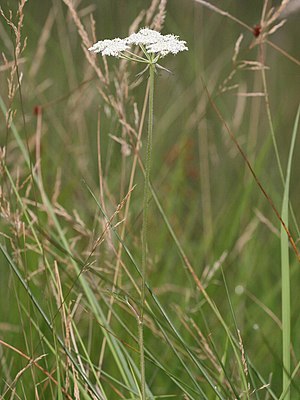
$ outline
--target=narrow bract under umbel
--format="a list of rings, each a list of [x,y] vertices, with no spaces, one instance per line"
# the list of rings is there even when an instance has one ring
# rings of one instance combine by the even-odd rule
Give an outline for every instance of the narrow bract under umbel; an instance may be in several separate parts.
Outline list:
[[[164,35],[157,31],[147,28],[142,28],[138,33],[134,33],[127,37],[122,39],[118,38],[101,40],[88,49],[95,53],[100,53],[103,55],[132,59],[132,54],[130,51],[132,45],[137,45],[141,47],[145,53],[157,55],[157,60],[169,54],[175,54],[189,49],[186,45],[186,41],[180,40],[178,36],[172,34]],[[137,61],[139,60],[135,59],[133,60]]]

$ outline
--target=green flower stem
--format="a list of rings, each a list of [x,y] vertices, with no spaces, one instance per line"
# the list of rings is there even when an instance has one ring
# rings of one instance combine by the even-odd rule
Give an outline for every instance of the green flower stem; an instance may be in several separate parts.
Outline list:
[[[155,66],[154,64],[149,64],[149,90],[148,107],[149,111],[148,118],[148,130],[146,154],[145,175],[144,189],[143,208],[142,242],[142,272],[141,295],[141,304],[139,326],[139,338],[140,358],[141,380],[141,399],[146,400],[145,364],[144,349],[144,332],[143,334],[144,318],[145,292],[145,286],[147,267],[147,237],[148,215],[149,194],[150,178],[152,155],[153,118],[153,106],[154,88]]]

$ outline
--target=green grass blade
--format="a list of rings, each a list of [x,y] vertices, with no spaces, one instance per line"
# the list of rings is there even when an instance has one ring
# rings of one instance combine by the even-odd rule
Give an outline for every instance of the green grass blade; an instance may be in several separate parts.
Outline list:
[[[280,237],[281,241],[281,268],[282,290],[282,346],[283,368],[283,400],[290,400],[291,359],[290,355],[291,335],[291,313],[290,276],[289,251],[289,241],[286,232],[281,225],[281,233]],[[289,192],[289,191],[292,160],[298,128],[300,112],[300,106],[299,106],[295,121],[291,142],[288,161],[286,177],[285,183],[281,216],[287,227],[288,225]]]

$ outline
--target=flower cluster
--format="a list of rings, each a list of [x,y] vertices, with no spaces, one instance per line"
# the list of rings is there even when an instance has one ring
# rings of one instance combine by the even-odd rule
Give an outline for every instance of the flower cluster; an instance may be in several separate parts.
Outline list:
[[[89,48],[89,50],[95,53],[100,53],[101,51],[102,55],[113,56],[118,57],[120,53],[129,49],[129,47],[124,40],[119,38],[112,39],[114,40],[107,39],[100,41],[99,41]]]
[[[100,53],[103,55],[133,59],[138,61],[130,51],[131,45],[139,45],[146,56],[152,54],[157,57],[153,60],[157,62],[159,58],[164,57],[169,54],[175,54],[188,49],[185,41],[179,39],[179,37],[173,34],[163,35],[159,32],[148,28],[143,28],[137,33],[133,33],[128,37],[123,39],[117,38],[111,40],[107,39],[99,41],[89,48],[89,50],[95,53]]]

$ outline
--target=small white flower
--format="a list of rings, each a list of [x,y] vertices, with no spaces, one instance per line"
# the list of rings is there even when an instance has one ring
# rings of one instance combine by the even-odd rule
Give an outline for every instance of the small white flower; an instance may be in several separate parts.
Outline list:
[[[101,52],[102,55],[112,56],[119,57],[122,53],[123,52],[130,48],[127,44],[125,39],[116,38],[111,40],[107,39],[99,41],[87,50],[97,53]]]
[[[163,36],[160,32],[147,28],[142,28],[138,33],[134,33],[129,36],[129,37],[124,40],[126,40],[128,44],[145,45],[152,44],[158,42]]]
[[[179,52],[183,51],[188,50],[188,48],[185,41],[179,40],[177,36],[171,34],[169,35],[165,35],[155,42],[146,46],[146,48],[147,52],[152,53],[157,53],[161,55],[161,57],[163,57],[170,53],[175,55]]]

